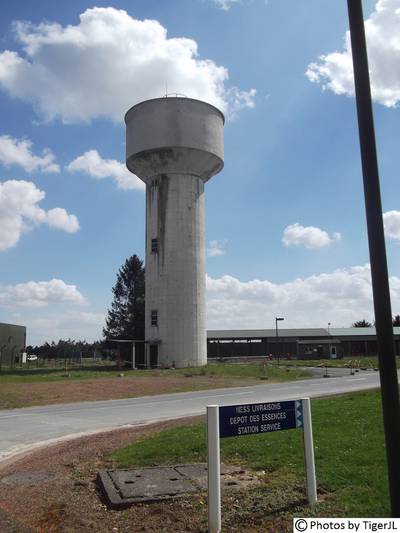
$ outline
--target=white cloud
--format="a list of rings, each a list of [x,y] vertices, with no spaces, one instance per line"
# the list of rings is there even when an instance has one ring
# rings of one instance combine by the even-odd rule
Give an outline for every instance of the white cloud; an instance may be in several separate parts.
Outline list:
[[[374,100],[388,107],[395,107],[400,100],[400,0],[378,0],[375,10],[365,22],[365,28],[368,50],[372,95]],[[345,36],[344,51],[320,56],[318,62],[311,63],[308,67],[306,74],[310,81],[321,84],[323,89],[328,89],[337,94],[354,95],[354,85],[351,52],[350,35],[348,31]]]
[[[46,309],[41,309],[40,316],[30,316],[28,311],[20,322],[27,326],[27,344],[35,345],[39,345],[45,342],[58,342],[59,339],[65,339],[84,340],[91,342],[102,339],[102,330],[105,321],[105,317],[103,313],[88,311],[55,311],[53,305]]]
[[[77,217],[74,215],[69,215],[65,209],[61,208],[54,208],[47,211],[46,216],[44,221],[51,227],[62,230],[68,233],[74,233],[79,230],[79,223]]]
[[[233,5],[242,4],[244,0],[212,0],[215,5],[220,9],[224,11],[229,11],[230,9]],[[267,5],[269,0],[264,0],[263,4]]]
[[[228,275],[215,279],[207,277],[207,312],[209,329],[262,328],[273,328],[275,315],[286,318],[281,327],[325,327],[329,321],[333,327],[348,327],[355,321],[362,318],[373,321],[373,310],[370,267],[366,265],[343,269],[339,269],[329,273],[316,274],[309,277],[279,284],[264,280],[255,280],[244,282]],[[400,277],[392,277],[390,281],[393,310],[400,309]]]
[[[45,307],[52,303],[62,303],[85,304],[85,299],[75,285],[68,285],[63,280],[55,279],[48,281],[41,281],[37,282],[33,281],[14,285],[0,286],[0,305],[10,307]]]
[[[108,117],[117,122],[122,121],[125,112],[133,105],[143,100],[164,96],[166,83],[169,91],[210,102],[229,114],[237,113],[242,108],[254,106],[255,90],[243,91],[235,87],[227,88],[228,70],[209,59],[199,59],[197,42],[187,38],[168,38],[166,29],[157,20],[139,20],[129,16],[127,12],[110,7],[106,8],[93,7],[81,14],[79,24],[64,27],[57,23],[43,22],[38,25],[18,21],[14,26],[16,38],[21,43],[25,53],[21,55],[14,51],[6,50],[0,54],[0,87],[14,97],[33,103],[37,111],[47,120],[59,117],[66,123],[89,121],[97,117]]]
[[[331,236],[325,231],[317,227],[310,226],[306,227],[303,226],[298,223],[289,225],[284,229],[282,241],[286,247],[295,246],[303,246],[308,249],[319,248],[329,245],[333,242],[341,240],[341,234],[335,231]]]
[[[38,170],[49,173],[58,173],[60,169],[59,165],[55,163],[55,156],[50,149],[43,150],[42,156],[33,155],[31,150],[32,142],[27,139],[21,139],[19,140],[3,134],[0,138],[0,162],[6,166],[15,165],[21,166],[25,170],[28,172]]]
[[[4,182],[0,182],[0,251],[3,251],[16,245],[18,242],[23,232],[41,224],[46,224],[51,227],[65,231],[69,233],[73,233],[79,230],[79,223],[76,215],[68,214],[64,208],[56,208],[46,211],[39,207],[38,203],[45,198],[45,193],[37,188],[34,183],[22,180],[9,180]]]
[[[219,8],[225,11],[228,11],[232,6],[233,5],[237,3],[241,3],[241,0],[213,0],[215,5]]]
[[[400,211],[393,210],[387,212],[383,214],[383,218],[386,237],[396,240],[400,240]]]
[[[115,160],[107,160],[102,158],[96,150],[90,150],[75,159],[66,167],[69,172],[83,172],[97,179],[112,178],[116,181],[118,188],[122,189],[145,190],[145,183],[135,175],[128,171],[125,165]]]
[[[227,243],[226,239],[222,240],[213,240],[209,241],[209,246],[207,249],[207,255],[210,257],[221,256],[226,254],[226,252],[225,247]]]

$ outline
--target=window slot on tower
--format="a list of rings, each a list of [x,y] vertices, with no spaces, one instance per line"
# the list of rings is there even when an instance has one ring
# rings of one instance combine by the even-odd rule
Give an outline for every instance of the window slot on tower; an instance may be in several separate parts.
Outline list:
[[[151,313],[151,326],[158,326],[158,311],[156,310],[152,310]]]
[[[158,253],[158,238],[153,238],[151,241],[151,252],[154,253]]]

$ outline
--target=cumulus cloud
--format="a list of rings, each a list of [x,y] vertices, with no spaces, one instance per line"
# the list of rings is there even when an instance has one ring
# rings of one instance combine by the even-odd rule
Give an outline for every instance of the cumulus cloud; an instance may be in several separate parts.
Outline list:
[[[20,166],[27,172],[37,171],[37,170],[49,173],[58,173],[60,169],[59,165],[55,163],[55,155],[48,148],[43,151],[41,156],[34,155],[31,150],[32,142],[27,139],[16,139],[6,135],[2,135],[0,138],[0,161],[4,166],[16,165]]]
[[[331,243],[341,239],[341,234],[335,231],[331,236],[325,231],[317,227],[309,226],[305,227],[296,222],[295,224],[289,225],[284,229],[282,240],[283,244],[287,247],[294,246],[302,246],[309,249],[318,248],[330,245]]]
[[[383,215],[384,226],[386,237],[396,240],[400,240],[400,211],[393,210],[385,213]]]
[[[38,203],[45,198],[45,193],[37,188],[34,183],[22,180],[10,180],[0,183],[0,252],[17,245],[23,232],[41,224],[46,224],[51,227],[65,231],[69,233],[73,233],[79,230],[79,223],[77,217],[72,214],[68,214],[66,210],[62,208],[54,208],[46,211],[38,206]]]
[[[82,172],[97,179],[112,178],[116,181],[118,188],[122,189],[143,190],[145,189],[145,183],[129,171],[124,164],[117,161],[118,160],[103,159],[96,150],[90,150],[75,159],[66,167],[69,172]]]
[[[27,344],[37,345],[53,341],[58,342],[59,339],[67,339],[84,340],[91,342],[101,339],[105,317],[103,313],[92,311],[81,311],[76,308],[74,310],[64,311],[54,310],[55,305],[40,309],[40,316],[29,314],[29,309],[24,309],[23,321],[19,321],[27,326]]]
[[[38,281],[40,282],[31,281],[14,285],[0,286],[0,305],[10,307],[45,307],[52,303],[62,303],[85,304],[85,299],[75,285],[68,285],[63,280],[55,279],[48,281]]]
[[[37,25],[25,22],[17,22],[14,26],[15,35],[24,50],[23,56],[12,50],[6,50],[0,53],[0,87],[14,97],[33,103],[37,111],[48,121],[58,116],[66,123],[89,121],[97,117],[108,117],[119,123],[128,109],[140,101],[164,95],[166,83],[170,92],[185,94],[186,96],[203,100],[215,105],[228,114],[234,114],[243,108],[254,106],[255,90],[241,90],[236,87],[227,87],[228,70],[209,59],[200,59],[197,44],[194,40],[182,37],[168,38],[166,29],[157,20],[139,20],[132,17],[124,10],[94,7],[81,14],[78,25],[62,26],[54,22],[43,22]]]
[[[209,245],[207,248],[207,254],[209,257],[213,257],[225,255],[226,253],[225,247],[227,243],[227,240],[223,239],[225,240],[213,240],[209,241]]]
[[[209,329],[260,328],[273,328],[275,316],[284,316],[284,327],[326,327],[328,322],[337,327],[349,327],[354,321],[364,317],[370,321],[374,320],[370,269],[369,264],[345,269],[339,269],[329,273],[316,274],[306,278],[300,278],[280,284],[265,280],[241,281],[234,277],[227,275],[217,279],[207,277],[207,305],[208,325]],[[390,283],[393,309],[400,309],[400,278],[391,276]]]
[[[377,0],[375,10],[365,22],[365,28],[368,50],[371,85],[372,96],[374,100],[388,107],[395,107],[400,102],[400,7],[399,0]],[[344,52],[333,52],[319,57],[319,61],[309,64],[306,74],[310,81],[319,83],[323,89],[328,89],[337,94],[354,95],[354,84],[350,37],[347,31],[344,41]]]

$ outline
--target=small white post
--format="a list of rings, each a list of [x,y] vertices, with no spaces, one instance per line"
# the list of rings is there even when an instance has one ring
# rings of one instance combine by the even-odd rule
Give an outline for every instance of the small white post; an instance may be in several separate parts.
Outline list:
[[[310,398],[302,399],[303,421],[304,428],[303,429],[304,447],[305,459],[306,479],[308,503],[311,505],[317,502],[317,492],[315,468],[314,451],[312,427],[312,422],[310,402]]]
[[[221,530],[221,499],[220,476],[220,452],[219,429],[219,407],[215,405],[211,405],[207,407],[207,428],[208,450],[208,528],[209,533],[219,533]]]

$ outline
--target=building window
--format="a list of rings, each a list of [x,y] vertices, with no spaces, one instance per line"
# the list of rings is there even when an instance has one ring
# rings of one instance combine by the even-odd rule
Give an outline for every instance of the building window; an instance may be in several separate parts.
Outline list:
[[[157,253],[158,251],[158,238],[153,238],[151,241],[151,252],[153,253]]]
[[[158,326],[158,311],[156,310],[152,310],[151,313],[151,326]]]

